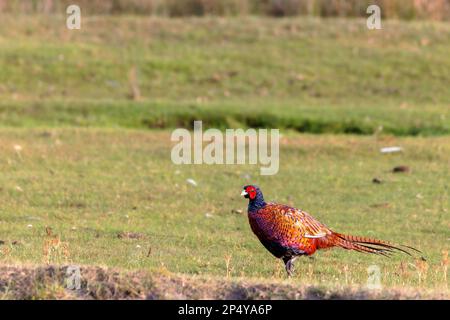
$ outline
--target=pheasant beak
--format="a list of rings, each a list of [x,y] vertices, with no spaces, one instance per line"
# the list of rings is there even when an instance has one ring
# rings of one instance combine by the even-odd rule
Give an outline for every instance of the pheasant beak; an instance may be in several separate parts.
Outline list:
[[[247,190],[243,190],[241,193],[241,196],[245,196],[244,197],[248,195],[249,194],[245,191]]]

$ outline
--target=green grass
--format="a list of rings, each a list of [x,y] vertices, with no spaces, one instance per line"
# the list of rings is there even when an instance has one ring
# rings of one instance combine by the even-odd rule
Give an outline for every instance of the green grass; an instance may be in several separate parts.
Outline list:
[[[241,101],[201,104],[185,102],[139,102],[123,101],[119,102],[90,100],[85,101],[36,102],[30,103],[0,103],[0,118],[4,127],[107,127],[147,129],[174,128],[180,127],[191,128],[194,120],[203,120],[204,127],[222,128],[270,128],[288,129],[300,132],[345,134],[349,133],[367,135],[375,133],[384,133],[402,136],[431,135],[450,135],[450,110],[432,105],[425,105],[420,108],[394,108],[382,105],[364,108],[358,108],[352,105],[339,107],[309,106],[286,101],[278,103],[254,102],[245,103]]]
[[[203,118],[217,127],[228,127],[232,125],[267,126],[292,129],[303,132],[372,134],[382,126],[387,133],[398,135],[441,135],[450,133],[450,93],[448,89],[450,61],[448,57],[450,29],[445,23],[387,21],[382,31],[368,31],[363,19],[348,20],[299,18],[282,20],[254,18],[165,19],[137,17],[85,17],[81,31],[66,31],[63,17],[15,16],[4,15],[0,22],[0,100],[0,115],[3,126],[71,126],[172,127],[188,124],[194,118]],[[140,88],[141,102],[131,100],[131,87]],[[129,71],[136,67],[137,77],[134,81]]]
[[[3,129],[0,136],[1,166],[1,202],[0,235],[5,244],[1,248],[0,262],[10,264],[66,263],[159,271],[164,270],[174,273],[220,276],[234,276],[280,280],[285,278],[283,266],[266,251],[251,232],[245,214],[232,213],[233,209],[246,210],[246,201],[239,196],[242,185],[249,182],[259,184],[268,199],[290,204],[308,211],[336,231],[379,238],[414,246],[422,250],[427,259],[427,271],[415,259],[405,256],[396,256],[390,259],[340,250],[319,252],[314,261],[307,258],[297,260],[294,282],[337,285],[364,285],[367,279],[367,268],[374,263],[381,267],[383,286],[445,289],[442,249],[448,249],[449,208],[449,138],[387,138],[380,140],[371,137],[287,135],[283,138],[279,173],[274,176],[260,176],[256,166],[174,166],[170,160],[169,132],[155,132],[82,129],[26,130]],[[43,252],[50,238],[44,229],[48,226],[67,245],[67,253],[60,247],[53,255]],[[401,145],[406,150],[401,155],[381,155],[378,149],[387,144]],[[411,173],[393,174],[390,170],[397,165],[410,165]],[[141,233],[142,239],[122,239],[117,236],[122,232]],[[185,183],[188,178],[196,179],[198,186],[194,187]],[[380,185],[370,182],[375,176],[384,181]],[[20,152],[13,148],[18,145],[23,148]]]

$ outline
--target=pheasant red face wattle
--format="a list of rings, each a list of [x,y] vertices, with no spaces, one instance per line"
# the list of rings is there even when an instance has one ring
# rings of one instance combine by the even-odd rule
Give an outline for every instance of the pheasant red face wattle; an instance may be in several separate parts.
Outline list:
[[[255,187],[250,185],[251,186],[245,186],[241,194],[241,196],[243,196],[251,200],[255,200],[257,196],[257,191]]]
[[[248,195],[251,200],[255,199],[257,194],[256,189],[252,186],[248,186],[250,187],[247,187],[246,191]]]

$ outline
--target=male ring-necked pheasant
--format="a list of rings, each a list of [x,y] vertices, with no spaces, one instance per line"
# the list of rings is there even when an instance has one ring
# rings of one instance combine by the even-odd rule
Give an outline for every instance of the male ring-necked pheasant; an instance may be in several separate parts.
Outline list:
[[[286,205],[265,202],[262,192],[257,186],[252,185],[248,185],[244,187],[241,195],[249,199],[248,212],[249,222],[252,230],[267,250],[271,252],[274,256],[283,260],[288,276],[292,275],[293,261],[299,256],[305,255],[309,256],[315,253],[316,250],[334,247],[339,247],[360,252],[377,254],[387,256],[394,251],[399,251],[411,255],[406,249],[411,249],[415,251],[420,252],[416,249],[407,246],[403,249],[388,242],[376,239],[342,234],[335,232],[314,218],[306,212]]]

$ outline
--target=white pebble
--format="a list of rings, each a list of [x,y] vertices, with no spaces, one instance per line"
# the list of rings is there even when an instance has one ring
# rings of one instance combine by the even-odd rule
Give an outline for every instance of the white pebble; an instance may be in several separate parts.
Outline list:
[[[402,151],[402,148],[397,146],[392,146],[394,147],[385,147],[380,149],[380,152],[383,153],[393,153]]]
[[[195,180],[191,179],[187,179],[186,181],[187,183],[192,185],[193,186],[197,186],[197,182]]]

